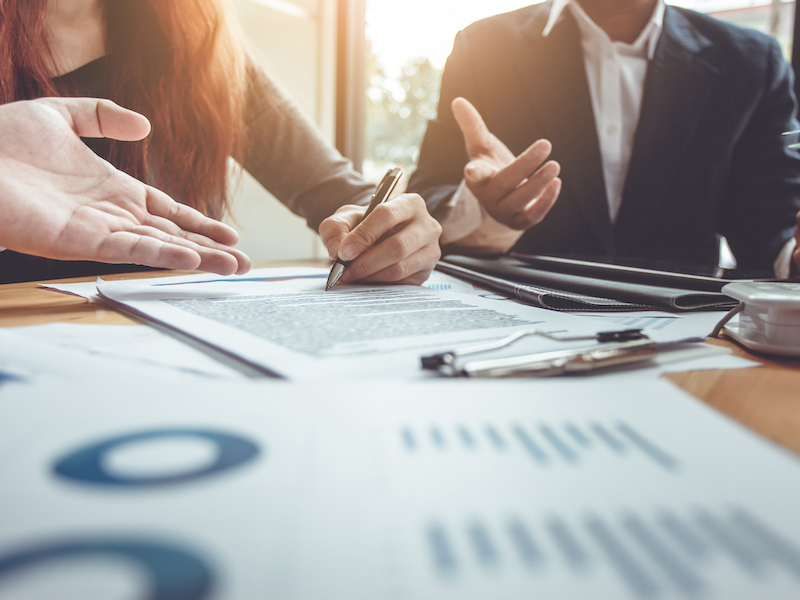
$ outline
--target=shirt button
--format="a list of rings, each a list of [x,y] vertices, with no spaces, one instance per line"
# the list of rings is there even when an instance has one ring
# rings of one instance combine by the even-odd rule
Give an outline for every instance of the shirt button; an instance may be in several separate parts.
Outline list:
[[[618,129],[617,125],[611,124],[613,125],[609,125],[606,129],[607,134],[611,136],[615,135],[617,133]]]

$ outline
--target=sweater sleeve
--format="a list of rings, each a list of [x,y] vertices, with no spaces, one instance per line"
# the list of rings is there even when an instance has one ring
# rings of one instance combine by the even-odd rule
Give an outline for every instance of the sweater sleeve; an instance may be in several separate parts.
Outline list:
[[[245,146],[242,166],[272,194],[293,212],[304,218],[312,229],[317,230],[321,222],[341,206],[347,204],[366,204],[374,188],[353,169],[351,163],[326,141],[296,104],[259,65],[250,59],[247,68],[248,85],[245,112]]]

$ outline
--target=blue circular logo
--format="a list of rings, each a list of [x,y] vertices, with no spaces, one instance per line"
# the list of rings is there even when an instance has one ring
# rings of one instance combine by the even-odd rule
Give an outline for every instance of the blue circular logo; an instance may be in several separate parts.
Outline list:
[[[214,584],[212,570],[203,560],[194,554],[178,547],[162,543],[125,539],[106,538],[102,539],[68,540],[25,549],[6,555],[0,555],[0,588],[5,575],[51,561],[82,556],[115,556],[134,563],[145,570],[150,587],[141,599],[149,600],[203,600],[210,596]]]
[[[61,477],[77,482],[107,486],[132,487],[150,487],[175,484],[200,479],[239,467],[255,459],[260,452],[258,445],[251,441],[242,437],[213,430],[187,429],[165,429],[139,432],[115,437],[77,449],[58,461],[54,466],[54,472]],[[184,437],[199,438],[213,443],[217,449],[216,461],[202,467],[186,472],[160,476],[142,477],[120,476],[106,471],[103,459],[107,453],[126,444],[147,440]]]

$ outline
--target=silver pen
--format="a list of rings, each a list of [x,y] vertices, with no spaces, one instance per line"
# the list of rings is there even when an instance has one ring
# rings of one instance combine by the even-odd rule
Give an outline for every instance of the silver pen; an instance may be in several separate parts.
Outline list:
[[[387,200],[402,176],[403,172],[401,168],[391,168],[387,172],[377,187],[372,197],[362,220],[367,218],[378,205]],[[332,266],[326,285],[326,291],[330,290],[342,276],[349,265],[351,261],[344,261],[339,258],[337,258]]]

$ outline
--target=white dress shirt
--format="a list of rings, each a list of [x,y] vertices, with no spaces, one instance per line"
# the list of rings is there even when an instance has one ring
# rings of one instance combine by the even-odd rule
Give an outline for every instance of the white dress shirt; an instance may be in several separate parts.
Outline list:
[[[636,40],[631,44],[612,40],[585,12],[576,0],[554,0],[543,35],[547,36],[562,17],[565,9],[571,10],[580,32],[585,68],[599,144],[610,220],[614,222],[619,211],[641,107],[648,65],[653,58],[662,30],[665,10],[664,0],[659,0],[650,19]],[[443,223],[442,243],[458,242],[463,245],[505,252],[513,246],[524,232],[512,229],[494,220],[484,209],[462,180],[449,205],[450,209]],[[794,240],[790,240],[779,255],[774,265],[777,277],[788,277],[791,254],[794,249]]]

